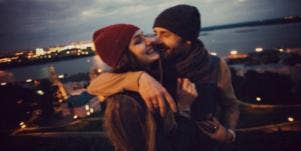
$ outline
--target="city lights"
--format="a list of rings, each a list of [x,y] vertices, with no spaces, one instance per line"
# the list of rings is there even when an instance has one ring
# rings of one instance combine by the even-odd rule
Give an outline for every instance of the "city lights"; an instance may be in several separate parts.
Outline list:
[[[85,110],[89,111],[88,110],[90,109],[89,105],[85,105]]]
[[[290,116],[288,118],[289,123],[290,122],[294,122],[294,118]]]
[[[62,74],[58,75],[59,80],[60,79],[63,79],[65,77],[63,76],[65,75]]]
[[[255,48],[255,51],[258,52],[262,52],[263,50],[263,48]]]
[[[1,58],[0,61],[0,63],[4,63],[11,62],[13,60],[10,58]]]
[[[34,63],[46,62],[51,61],[56,61],[57,59],[68,58],[79,57],[83,56],[92,55],[95,53],[91,49],[94,43],[90,42],[77,42],[72,44],[63,46],[59,46],[46,48],[37,48],[29,51],[27,50],[22,52],[10,54],[9,56],[0,56],[0,65],[7,66],[11,66],[11,65],[15,66],[19,66]]]
[[[42,90],[38,90],[37,93],[40,95],[44,95],[44,92]]]
[[[35,54],[39,56],[42,55],[46,54],[46,53],[43,48],[36,48],[35,53]]]
[[[19,124],[22,129],[25,128],[26,128],[26,126],[24,122],[20,122],[20,124]]]
[[[217,56],[217,54],[218,53],[214,52],[209,53],[214,56]]]
[[[237,55],[238,53],[238,51],[237,50],[234,50],[230,51],[230,54],[233,55]]]
[[[32,79],[27,79],[26,81],[27,83],[32,82]]]

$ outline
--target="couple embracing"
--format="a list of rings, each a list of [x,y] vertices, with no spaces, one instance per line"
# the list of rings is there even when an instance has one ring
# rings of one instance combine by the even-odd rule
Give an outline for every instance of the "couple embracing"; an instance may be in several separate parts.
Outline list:
[[[156,18],[153,25],[154,37],[146,36],[137,26],[129,24],[115,24],[97,30],[93,36],[96,52],[105,63],[112,67],[111,71],[103,73],[93,80],[88,87],[88,92],[95,95],[105,97],[106,108],[104,126],[107,135],[114,147],[118,151],[170,151],[175,150],[182,151],[213,150],[222,149],[224,145],[235,141],[236,136],[234,130],[239,117],[238,101],[234,93],[231,81],[231,73],[225,61],[209,54],[201,40],[198,39],[201,26],[200,13],[196,7],[182,4],[171,7],[160,13]]]

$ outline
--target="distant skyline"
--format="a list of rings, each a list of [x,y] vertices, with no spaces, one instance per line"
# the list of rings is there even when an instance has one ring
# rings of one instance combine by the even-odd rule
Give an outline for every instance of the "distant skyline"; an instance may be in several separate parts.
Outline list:
[[[167,8],[179,4],[188,4],[196,6],[200,11],[202,18],[202,27],[208,26],[233,23],[259,20],[289,16],[301,15],[301,0],[172,0],[170,1],[156,0],[149,1],[145,0],[57,0],[0,0],[0,17],[1,21],[0,28],[0,53],[10,50],[29,49],[40,47],[45,47],[72,42],[72,41],[89,40],[94,31],[105,26],[116,23],[129,23],[134,24],[142,28],[146,33],[151,33],[153,21],[158,14]]]

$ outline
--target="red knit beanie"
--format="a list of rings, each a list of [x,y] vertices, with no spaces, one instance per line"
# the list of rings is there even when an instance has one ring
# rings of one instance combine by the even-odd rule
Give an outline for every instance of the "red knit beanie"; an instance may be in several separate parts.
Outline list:
[[[115,24],[100,29],[95,32],[94,31],[93,40],[95,47],[97,53],[105,63],[112,67],[116,67],[118,64],[125,50],[127,49],[131,39],[133,35],[139,28],[133,25],[127,24]]]

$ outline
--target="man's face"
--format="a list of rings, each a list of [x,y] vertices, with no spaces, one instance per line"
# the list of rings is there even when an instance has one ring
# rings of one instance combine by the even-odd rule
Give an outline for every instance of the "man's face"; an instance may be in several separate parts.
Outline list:
[[[184,43],[181,37],[174,33],[164,28],[160,27],[155,27],[154,30],[155,33],[160,42],[161,43],[165,45],[166,48],[167,46],[166,55],[169,56],[174,55],[179,53],[179,52],[183,46]]]

